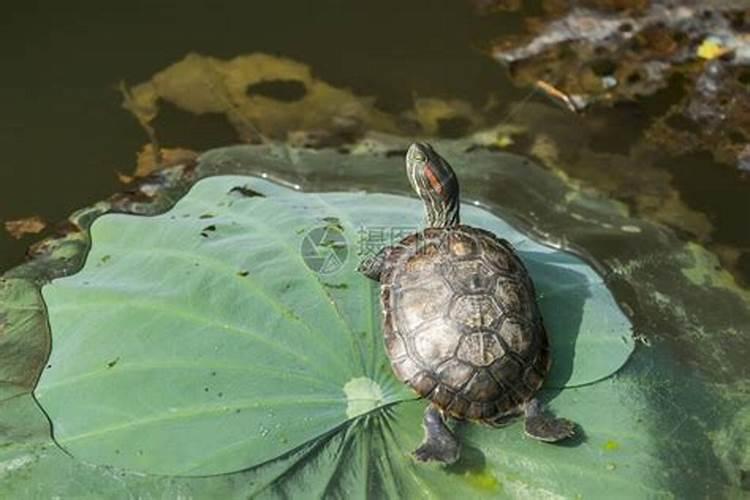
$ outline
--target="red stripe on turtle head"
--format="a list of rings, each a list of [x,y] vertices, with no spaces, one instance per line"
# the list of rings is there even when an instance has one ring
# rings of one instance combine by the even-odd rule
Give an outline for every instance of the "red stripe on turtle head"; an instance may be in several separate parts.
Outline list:
[[[431,164],[427,163],[424,167],[424,173],[434,191],[441,195],[443,194],[443,186],[437,175],[435,173]]]

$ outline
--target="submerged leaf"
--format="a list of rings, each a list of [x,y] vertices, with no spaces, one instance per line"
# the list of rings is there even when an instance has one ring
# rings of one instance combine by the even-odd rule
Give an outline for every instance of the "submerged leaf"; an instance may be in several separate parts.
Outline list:
[[[373,98],[357,95],[348,89],[334,86],[315,77],[309,66],[291,59],[260,53],[252,53],[225,60],[193,53],[154,75],[150,80],[134,86],[126,96],[125,105],[143,125],[149,126],[158,115],[161,101],[168,102],[185,111],[199,115],[210,113],[224,115],[243,141],[256,142],[265,137],[287,139],[297,144],[314,144],[318,146],[340,142],[342,137],[348,138],[347,143],[367,130],[392,133],[456,136],[475,130],[485,119],[469,102],[457,100],[445,101],[433,98],[416,98],[413,109],[399,115],[388,113],[375,106]]]

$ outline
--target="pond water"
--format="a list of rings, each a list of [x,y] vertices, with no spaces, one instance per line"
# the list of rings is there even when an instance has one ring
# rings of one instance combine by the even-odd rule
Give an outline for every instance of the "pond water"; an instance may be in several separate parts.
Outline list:
[[[223,58],[259,52],[288,57],[309,65],[316,78],[359,95],[374,96],[376,107],[394,113],[411,107],[414,96],[464,100],[478,108],[491,101],[499,103],[496,121],[523,123],[531,138],[543,132],[556,141],[560,159],[557,166],[576,178],[600,188],[639,211],[680,230],[684,237],[710,244],[741,283],[750,283],[750,235],[745,214],[750,213],[750,184],[735,167],[716,164],[708,152],[674,157],[653,152],[633,153],[645,127],[673,103],[683,90],[676,84],[654,96],[611,108],[593,108],[584,117],[566,113],[544,96],[512,85],[505,69],[482,52],[495,37],[524,32],[524,19],[540,13],[541,2],[527,2],[521,11],[476,15],[469,2],[399,1],[389,0],[371,4],[278,1],[216,7],[194,0],[176,6],[136,0],[112,9],[90,1],[66,6],[33,2],[15,4],[1,20],[5,42],[0,46],[5,68],[0,94],[0,141],[5,165],[0,169],[0,221],[38,215],[51,222],[59,221],[75,209],[122,189],[115,172],[130,173],[146,136],[131,115],[122,109],[118,82],[141,83],[191,52]],[[157,123],[161,144],[199,150],[238,142],[237,132],[219,115],[198,116],[170,107],[162,112]],[[20,261],[32,237],[16,241],[0,232],[0,267],[7,268]],[[509,149],[528,154],[532,148],[521,139]],[[639,198],[644,192],[673,200],[668,203]],[[629,177],[630,188],[623,189],[622,176]]]
[[[495,37],[524,32],[524,19],[539,14],[541,2],[527,2],[522,11],[477,16],[468,2],[415,1],[406,3],[391,0],[370,4],[283,1],[221,6],[194,1],[173,5],[136,1],[113,8],[88,1],[66,6],[28,2],[14,5],[0,22],[6,42],[0,48],[4,63],[3,83],[0,87],[0,141],[5,165],[0,170],[0,221],[36,215],[57,222],[74,209],[122,189],[115,172],[132,172],[136,154],[146,139],[136,121],[121,108],[121,96],[116,88],[119,82],[138,83],[192,52],[224,58],[259,52],[289,57],[309,65],[317,79],[373,97],[377,107],[393,113],[410,107],[414,96],[464,100],[479,108],[492,99],[500,104],[500,121],[524,123],[532,136],[544,132],[553,137],[562,151],[559,166],[572,176],[599,187],[632,206],[682,231],[684,237],[712,244],[724,262],[743,284],[750,283],[750,235],[746,217],[750,210],[750,183],[732,166],[715,164],[708,153],[673,156],[656,154],[653,150],[627,155],[642,138],[642,129],[667,108],[683,90],[674,85],[652,97],[612,108],[595,108],[583,117],[570,116],[540,94],[512,85],[503,67],[481,52]],[[166,146],[188,147],[199,150],[237,142],[237,133],[220,116],[200,117],[169,107],[159,118],[160,141]],[[6,268],[19,261],[32,238],[16,241],[3,232],[0,236],[0,267]],[[668,204],[636,199],[645,192],[680,199]],[[606,179],[611,175],[619,178],[623,170],[632,170],[625,193],[620,182]],[[618,166],[604,165],[612,158],[591,159],[591,155],[617,153]],[[564,151],[587,150],[587,160]],[[606,172],[613,167],[621,173]]]
[[[522,94],[511,89],[501,67],[475,49],[471,43],[492,33],[499,25],[489,20],[480,21],[462,3],[385,1],[374,3],[284,1],[249,2],[217,7],[200,0],[169,5],[137,0],[114,8],[90,1],[71,4],[16,3],[0,20],[4,41],[0,48],[4,63],[3,82],[0,86],[0,145],[5,163],[0,170],[0,221],[38,214],[51,221],[58,221],[75,209],[102,198],[121,188],[114,171],[130,172],[145,136],[135,120],[121,108],[121,97],[116,87],[119,82],[138,83],[192,51],[224,58],[259,51],[291,57],[312,65],[316,74],[331,83],[376,96],[380,104],[391,109],[406,106],[413,92],[425,95],[454,96],[483,102],[490,92]],[[236,133],[220,119],[206,120],[175,112],[162,139],[165,144],[203,149],[237,142]],[[6,268],[19,261],[30,240],[15,242],[5,234],[0,234],[0,266]],[[511,15],[499,20],[502,30],[512,29],[520,16]]]

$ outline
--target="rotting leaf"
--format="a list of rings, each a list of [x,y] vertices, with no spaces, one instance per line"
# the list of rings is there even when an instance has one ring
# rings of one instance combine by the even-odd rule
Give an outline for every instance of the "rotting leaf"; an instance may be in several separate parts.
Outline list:
[[[47,224],[40,216],[33,216],[25,218],[6,221],[3,225],[10,236],[16,239],[20,239],[28,234],[38,234],[46,228]]]
[[[262,54],[239,56],[228,61],[190,53],[185,59],[156,74],[150,81],[133,87],[132,93],[136,100],[158,113],[158,99],[165,99],[179,108],[196,114],[211,113],[223,113],[244,141],[256,142],[259,134],[270,137],[284,138],[289,131],[299,129],[328,128],[335,117],[344,116],[366,123],[372,128],[395,132],[396,128],[392,119],[372,106],[371,100],[356,97],[348,91],[338,89],[314,78],[308,66],[288,59]],[[281,104],[278,100],[262,95],[246,93],[253,85],[270,80],[289,80],[299,82],[307,91],[302,99]]]
[[[750,40],[743,31],[741,22],[733,22],[733,16],[743,17],[748,2],[676,3],[672,5],[644,1],[639,9],[601,9],[606,4],[619,2],[591,2],[598,8],[586,8],[570,2],[559,2],[559,8],[529,22],[530,33],[523,37],[512,35],[498,42],[492,53],[497,60],[508,64],[515,82],[531,86],[544,79],[554,83],[555,93],[544,87],[539,87],[544,92],[559,99],[571,109],[580,110],[594,103],[628,103],[663,92],[670,96],[686,93],[662,116],[656,116],[646,133],[650,140],[674,153],[706,149],[712,150],[716,161],[736,166],[742,146],[750,142],[750,95],[741,77],[750,62]],[[672,123],[684,115],[702,125],[694,130],[684,130]],[[680,82],[678,90],[674,88],[674,81]]]
[[[154,153],[154,147],[150,144],[145,144],[137,156],[137,164],[136,169],[133,175],[137,177],[145,177],[159,169],[171,167],[176,165],[194,162],[198,155],[195,151],[182,148],[160,148],[160,159],[158,162]]]
[[[391,133],[423,134],[434,135],[439,134],[441,122],[460,119],[467,131],[474,131],[483,121],[480,114],[468,102],[457,100],[444,101],[432,98],[416,98],[414,109],[400,115],[392,115],[374,107],[374,99],[353,94],[350,90],[335,87],[314,77],[308,66],[290,59],[259,53],[239,56],[227,61],[197,54],[191,54],[153,76],[149,81],[136,85],[130,89],[131,104],[128,108],[150,124],[159,113],[159,101],[163,100],[194,114],[223,113],[243,141],[254,142],[268,138],[274,138],[333,145],[339,135],[350,141],[369,130]]]
[[[519,121],[526,125],[527,135],[513,150],[537,159],[564,178],[575,179],[584,186],[594,185],[613,199],[628,203],[621,206],[625,214],[629,209],[639,216],[668,225],[702,240],[708,239],[713,229],[712,223],[706,215],[690,206],[683,198],[673,184],[674,176],[658,164],[661,156],[653,145],[645,141],[640,141],[623,153],[605,150],[600,146],[602,132],[594,125],[577,121],[573,114],[532,103],[525,106],[523,116],[519,116]],[[481,140],[491,144],[496,135],[488,134]],[[554,128],[547,127],[547,123],[556,123]],[[576,148],[564,147],[570,144],[577,144]],[[600,165],[609,165],[608,169],[602,169]],[[638,164],[639,168],[633,169],[632,164]],[[533,135],[529,132],[542,130]]]

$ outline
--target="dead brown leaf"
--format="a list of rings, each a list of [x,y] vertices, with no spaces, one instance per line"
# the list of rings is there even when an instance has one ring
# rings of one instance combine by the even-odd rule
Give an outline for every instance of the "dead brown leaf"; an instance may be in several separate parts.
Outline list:
[[[161,168],[166,168],[184,163],[191,162],[197,158],[198,153],[192,150],[181,148],[162,148],[159,150],[160,156],[159,160],[154,153],[154,148],[152,144],[147,144],[137,153],[137,165],[134,177],[144,177]],[[120,179],[125,182],[130,182],[133,177],[121,174]]]
[[[374,98],[356,95],[348,89],[336,87],[314,77],[309,66],[290,59],[255,52],[228,60],[193,54],[157,73],[151,79],[128,89],[126,106],[146,128],[158,115],[160,102],[168,102],[182,110],[196,114],[223,114],[244,142],[257,142],[267,138],[285,140],[302,132],[329,137],[325,143],[335,142],[329,136],[341,136],[352,140],[367,131],[415,135],[435,135],[447,126],[468,132],[475,131],[483,122],[481,115],[467,102],[455,100],[447,101],[429,98],[416,98],[413,109],[401,115],[387,113],[374,106]]]
[[[353,119],[369,128],[395,132],[397,128],[393,118],[374,108],[372,99],[356,96],[346,89],[339,89],[313,77],[309,66],[289,59],[263,54],[243,55],[227,61],[191,53],[184,59],[155,74],[152,79],[131,89],[132,108],[137,109],[140,117],[151,121],[157,115],[159,98],[170,102],[179,108],[195,114],[223,113],[245,141],[254,142],[261,136],[284,139],[289,131],[331,128],[335,119]],[[291,99],[276,98],[272,95],[252,92],[255,85],[271,82],[295,83],[302,94]]]
[[[4,224],[5,230],[15,239],[20,239],[28,234],[37,234],[44,230],[47,225],[45,221],[40,216],[32,216],[30,217],[7,221]]]

